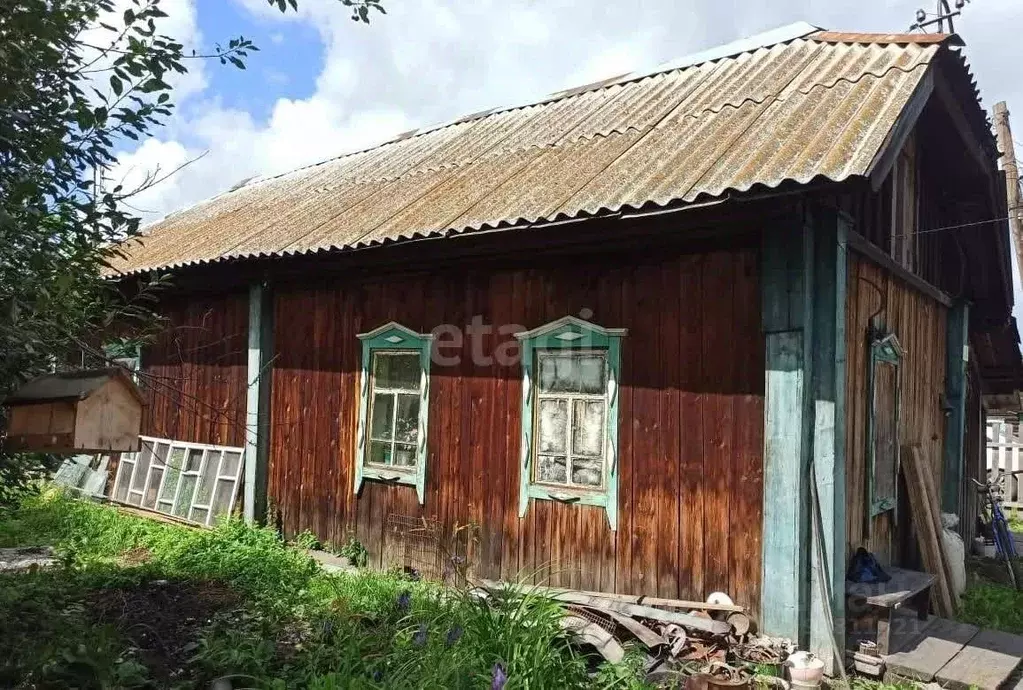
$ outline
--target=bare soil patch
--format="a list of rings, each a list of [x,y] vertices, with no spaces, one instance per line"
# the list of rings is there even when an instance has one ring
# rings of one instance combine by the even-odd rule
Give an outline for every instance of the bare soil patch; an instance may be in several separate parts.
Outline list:
[[[181,674],[195,650],[202,630],[216,613],[236,608],[241,600],[238,594],[222,583],[214,581],[178,581],[156,580],[130,588],[113,588],[94,591],[87,598],[88,610],[97,622],[109,624],[131,642],[141,663],[146,665],[154,679],[163,680],[175,678]]]

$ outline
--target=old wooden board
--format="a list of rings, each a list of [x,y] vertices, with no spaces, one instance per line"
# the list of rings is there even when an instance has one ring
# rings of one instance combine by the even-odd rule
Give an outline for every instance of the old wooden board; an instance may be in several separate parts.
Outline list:
[[[955,615],[955,608],[949,583],[945,576],[946,567],[940,540],[940,532],[935,519],[935,513],[938,508],[929,495],[925,477],[927,470],[926,460],[922,456],[919,446],[904,446],[901,467],[905,476],[912,512],[912,524],[918,539],[924,566],[936,576],[935,584],[932,590],[935,607],[938,613],[945,616]]]
[[[915,595],[932,586],[936,578],[932,574],[902,569],[893,566],[886,569],[891,577],[891,581],[884,583],[847,583],[846,590],[848,595],[865,600],[870,605],[888,608],[897,608]]]
[[[896,652],[884,657],[887,674],[926,682],[930,682],[940,670],[960,652],[969,641],[980,631],[976,626],[934,617],[924,624],[913,616],[903,615],[898,617],[899,625],[893,625],[893,629],[907,628],[925,624],[923,630],[915,634],[911,633],[900,640],[897,638],[891,643]]]
[[[1000,687],[1009,679],[1020,664],[1023,657],[1023,637],[993,630],[983,630],[971,639],[958,654],[936,673],[936,681],[945,687],[965,690],[972,687],[982,690],[995,690]]]

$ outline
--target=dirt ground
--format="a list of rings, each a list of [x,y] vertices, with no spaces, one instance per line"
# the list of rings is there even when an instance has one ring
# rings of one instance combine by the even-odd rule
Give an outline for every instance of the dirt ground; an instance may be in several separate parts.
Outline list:
[[[214,614],[236,607],[241,598],[224,584],[213,581],[175,581],[157,580],[132,588],[116,588],[100,590],[91,593],[87,600],[88,612],[99,622],[111,625],[132,642],[137,651],[140,661],[148,667],[154,679],[172,679],[179,675],[196,648],[196,642],[203,627],[208,624]]]

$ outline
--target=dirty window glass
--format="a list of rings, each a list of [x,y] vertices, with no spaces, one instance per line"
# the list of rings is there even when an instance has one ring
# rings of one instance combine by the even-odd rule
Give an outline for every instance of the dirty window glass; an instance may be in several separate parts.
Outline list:
[[[538,358],[537,399],[535,426],[536,461],[533,480],[540,483],[585,490],[601,490],[604,485],[604,472],[607,402],[605,397],[607,374],[607,360],[605,352],[540,352]]]
[[[414,468],[417,463],[421,390],[421,374],[420,353],[416,351],[380,351],[373,354],[370,397],[369,438],[366,461],[372,465]]]

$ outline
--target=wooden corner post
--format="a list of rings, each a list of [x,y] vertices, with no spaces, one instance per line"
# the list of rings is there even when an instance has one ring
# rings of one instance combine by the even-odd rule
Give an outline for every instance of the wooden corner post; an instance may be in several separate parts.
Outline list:
[[[835,211],[814,207],[800,210],[764,233],[762,251],[762,313],[766,358],[763,555],[761,629],[768,634],[788,637],[827,660],[833,660],[832,639],[844,644],[845,472],[845,326],[847,221]]]
[[[846,216],[830,209],[816,208],[807,215],[808,225],[814,234],[813,307],[813,440],[810,470],[810,590],[809,649],[826,662],[826,671],[834,674],[836,664],[844,664],[844,659],[836,658],[835,643],[841,655],[845,645],[846,469],[846,377],[847,239],[851,223]]]
[[[947,322],[946,375],[946,405],[947,418],[944,448],[941,501],[942,512],[960,514],[960,489],[963,477],[967,385],[966,380],[968,356],[968,305],[960,300],[948,311]]]
[[[250,286],[249,298],[247,380],[244,504],[244,519],[250,523],[262,523],[265,519],[267,503],[267,473],[269,452],[271,361],[273,342],[273,313],[271,292],[266,284],[256,282]]]
[[[802,214],[793,214],[780,220],[779,225],[764,230],[762,250],[762,322],[765,335],[765,373],[764,488],[761,629],[766,634],[786,637],[804,645],[807,640],[806,628],[808,587],[809,503],[807,471],[812,439],[810,381],[811,376],[812,294],[813,234],[805,229]]]

